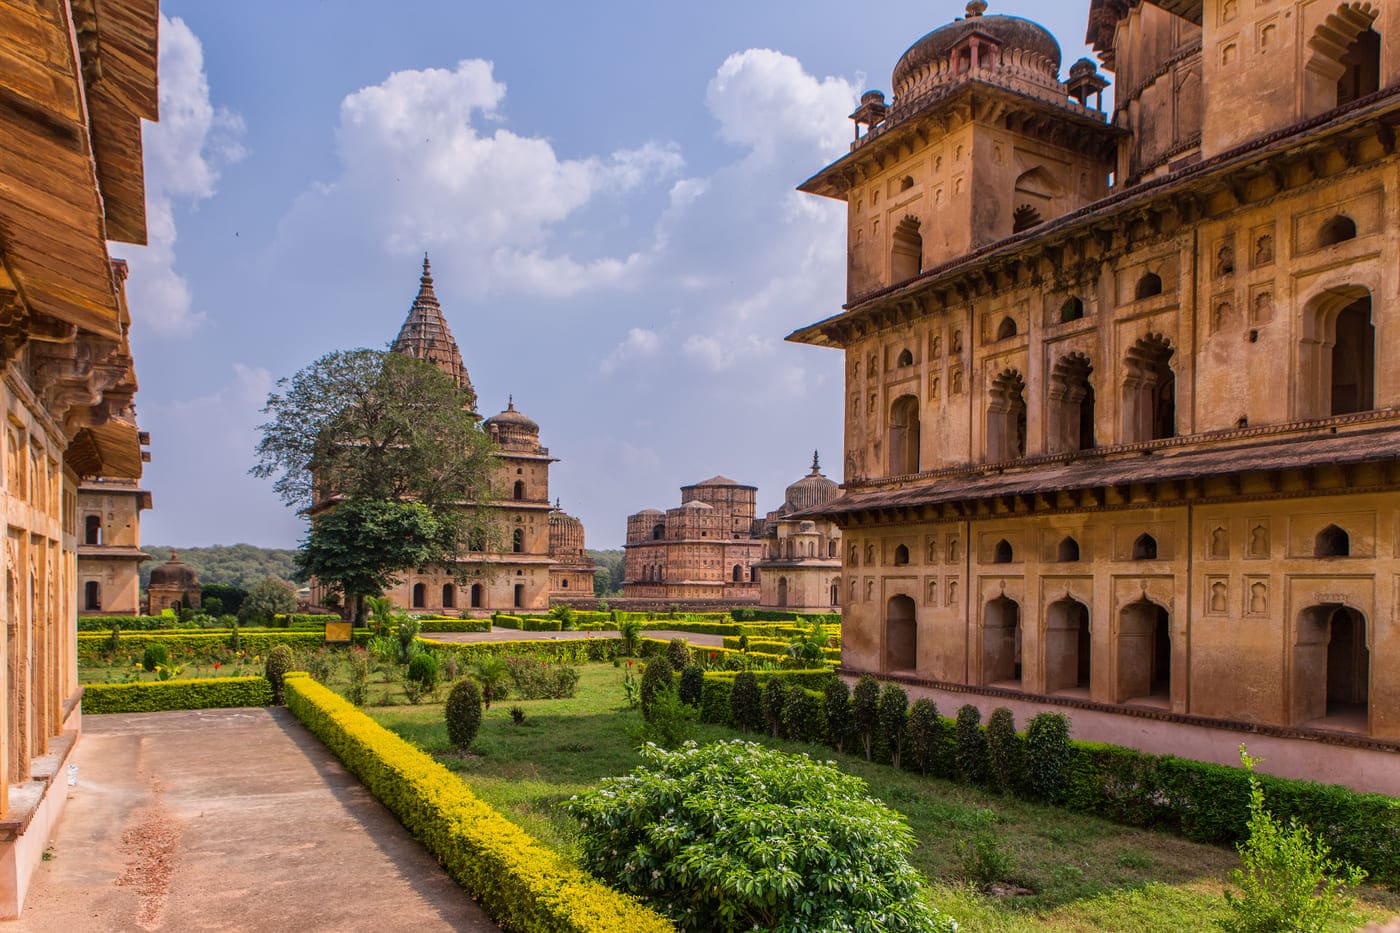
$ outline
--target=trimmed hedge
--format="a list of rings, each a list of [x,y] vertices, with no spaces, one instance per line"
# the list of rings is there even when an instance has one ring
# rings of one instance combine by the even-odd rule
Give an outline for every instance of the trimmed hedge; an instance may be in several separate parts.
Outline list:
[[[122,630],[143,631],[167,629],[175,629],[178,625],[178,619],[172,616],[162,616],[137,615],[133,616],[80,616],[77,620],[77,632],[109,632],[116,626]]]
[[[607,661],[623,655],[623,641],[619,638],[589,638],[562,640],[521,640],[472,642],[468,643],[439,641],[420,637],[420,642],[443,654],[452,653],[467,664],[484,656],[516,655],[544,660],[578,663]],[[663,650],[666,643],[647,639],[639,649],[639,655],[644,656]]]
[[[718,724],[733,727],[731,703],[731,696],[738,671],[712,671],[705,673],[700,702],[700,718],[702,722]],[[831,669],[800,669],[798,670],[752,671],[761,691],[771,679],[778,679],[788,686],[797,686],[813,691],[823,691],[828,683],[836,677]]]
[[[84,685],[82,707],[84,714],[132,713],[213,708],[260,707],[272,705],[273,695],[269,682],[263,676],[249,676],[106,684]]]
[[[493,624],[489,618],[479,619],[470,618],[458,619],[443,619],[432,618],[420,620],[420,633],[473,633],[490,632]]]
[[[167,645],[172,663],[221,660],[232,650],[233,635],[231,631],[203,632],[196,634],[178,634],[146,632],[123,633],[119,634],[117,652],[119,659],[139,656],[147,644],[158,643]],[[264,656],[274,647],[285,644],[295,649],[320,647],[325,644],[324,631],[254,630],[239,629],[239,649],[250,655]],[[80,634],[77,638],[79,664],[99,664],[105,661],[112,646],[111,634]],[[363,644],[369,637],[369,631],[356,631],[353,637],[355,644]]]
[[[513,629],[524,631],[562,631],[562,621],[557,619],[533,616],[520,616],[504,614],[498,614],[492,617],[491,622],[497,627]]]
[[[602,884],[529,835],[472,794],[463,781],[425,753],[379,725],[336,694],[306,676],[293,674],[286,681],[288,707],[442,864],[449,874],[505,928],[523,931],[594,933],[623,930],[645,933],[675,930],[670,922],[632,898]]]

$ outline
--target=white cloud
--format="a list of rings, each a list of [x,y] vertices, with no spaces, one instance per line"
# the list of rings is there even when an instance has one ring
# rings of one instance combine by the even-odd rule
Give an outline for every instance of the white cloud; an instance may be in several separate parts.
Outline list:
[[[655,356],[662,347],[662,337],[653,330],[633,326],[627,335],[600,364],[600,371],[606,375],[613,373],[626,362],[630,360],[643,359]]]
[[[160,336],[184,338],[193,333],[206,317],[194,307],[194,296],[185,277],[175,270],[177,232],[174,214],[176,204],[195,205],[216,195],[221,169],[247,155],[241,143],[244,127],[239,115],[212,105],[200,41],[182,19],[160,16],[159,83],[160,121],[143,126],[147,211],[148,247],[120,244],[113,249],[130,260],[133,270],[128,290],[136,326]]]
[[[279,249],[289,250],[329,229],[360,228],[376,238],[377,251],[397,258],[428,249],[465,274],[481,289],[557,296],[574,294],[587,288],[619,286],[638,276],[646,260],[636,249],[596,257],[579,257],[558,249],[552,239],[558,226],[592,203],[640,191],[674,176],[684,163],[674,145],[650,142],[603,156],[561,159],[548,139],[481,124],[501,122],[506,85],[494,78],[492,63],[475,59],[461,61],[453,70],[438,68],[394,72],[379,84],[356,91],[343,99],[336,136],[341,172],[333,181],[313,187],[299,198],[279,229]]]
[[[857,91],[856,85],[838,76],[818,79],[807,73],[796,58],[768,49],[750,49],[730,55],[722,64],[707,88],[707,105],[720,124],[720,137],[749,149],[755,158],[773,160],[783,148],[794,147],[826,153],[837,151],[850,135],[849,114]]]

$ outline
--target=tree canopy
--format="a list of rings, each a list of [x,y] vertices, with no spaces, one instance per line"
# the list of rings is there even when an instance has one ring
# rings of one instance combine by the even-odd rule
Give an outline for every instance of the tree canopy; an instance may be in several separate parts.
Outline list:
[[[473,542],[493,551],[500,534],[487,508],[496,446],[479,427],[471,395],[436,367],[400,353],[360,349],[330,353],[279,384],[268,398],[253,475],[274,479],[274,488],[287,504],[307,511],[311,527],[296,556],[299,572],[316,578],[333,593],[351,599],[377,594],[398,583],[398,574],[410,568],[440,565],[452,572],[462,567],[451,560]]]

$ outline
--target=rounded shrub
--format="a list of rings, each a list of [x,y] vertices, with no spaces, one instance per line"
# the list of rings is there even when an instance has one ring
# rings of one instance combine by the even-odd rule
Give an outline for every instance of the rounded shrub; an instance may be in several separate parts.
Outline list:
[[[1045,712],[1033,717],[1028,725],[1026,737],[1026,764],[1025,773],[1027,788],[1033,797],[1051,803],[1058,803],[1065,794],[1071,755],[1069,718],[1063,714]]]
[[[704,670],[697,665],[692,664],[682,669],[679,684],[679,699],[685,704],[698,708],[701,704],[704,682]]]
[[[852,730],[860,742],[867,760],[872,760],[874,746],[878,736],[879,722],[878,714],[880,690],[878,681],[872,675],[866,674],[859,679],[853,692],[852,701]]]
[[[788,690],[783,709],[783,732],[786,738],[796,741],[817,741],[823,736],[822,721],[823,717],[822,706],[816,695],[799,686],[794,685]]]
[[[986,732],[991,783],[1003,794],[1010,792],[1014,787],[1018,770],[1019,749],[1013,713],[1008,707],[995,708],[988,720]]]
[[[761,700],[761,694],[756,675],[751,671],[741,671],[736,675],[730,697],[731,717],[734,726],[745,732],[756,731],[763,727]]]
[[[986,738],[980,726],[981,714],[978,708],[969,703],[959,709],[956,721],[956,742],[957,766],[960,780],[969,783],[979,783],[984,780],[986,770],[987,748]]]
[[[824,706],[827,741],[839,752],[844,752],[845,746],[851,732],[851,715],[850,690],[843,680],[836,678],[827,684],[824,693]]]
[[[436,656],[427,652],[422,652],[413,656],[409,663],[406,677],[423,691],[429,693],[436,688],[438,679],[438,662]]]
[[[466,751],[474,740],[480,728],[482,717],[482,695],[480,686],[472,678],[463,678],[455,683],[450,692],[445,706],[444,713],[449,739],[455,747],[462,751]]]
[[[783,712],[786,705],[787,693],[787,685],[776,676],[768,680],[763,689],[762,696],[762,705],[763,717],[771,735],[776,738],[782,737],[783,723]]]
[[[272,688],[274,697],[274,702],[279,705],[283,704],[284,676],[293,668],[294,660],[291,649],[286,645],[278,645],[269,652],[265,665],[265,676]]]
[[[672,638],[668,644],[666,650],[666,657],[674,671],[682,671],[692,663],[691,649],[684,638]]]
[[[910,710],[907,725],[907,736],[909,764],[921,774],[938,773],[939,762],[943,732],[943,726],[935,703],[925,697],[914,702]]]
[[[868,930],[952,933],[957,925],[928,905],[919,890],[919,874],[907,861],[915,839],[902,817],[869,795],[864,781],[803,755],[788,755],[751,742],[733,741],[698,746],[689,742],[675,752],[652,746],[641,751],[646,763],[625,776],[604,779],[598,787],[565,804],[580,823],[581,861],[611,883],[668,915],[682,931],[739,930]]]
[[[891,764],[898,770],[901,766],[901,760],[907,725],[908,697],[904,689],[895,684],[887,683],[882,690],[878,705],[878,713],[882,741],[891,758]]]
[[[149,643],[145,647],[142,658],[142,667],[149,672],[155,671],[158,666],[162,667],[168,665],[168,649],[166,645],[161,643]]]
[[[668,659],[663,655],[651,658],[647,663],[640,683],[640,707],[644,719],[649,719],[652,702],[659,691],[667,687],[674,688],[674,670]]]

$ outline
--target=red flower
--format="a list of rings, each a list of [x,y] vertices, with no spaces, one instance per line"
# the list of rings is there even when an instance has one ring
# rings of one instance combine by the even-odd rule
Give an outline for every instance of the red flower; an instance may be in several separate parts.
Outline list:
[[[711,651],[710,654],[710,658],[713,659],[717,657],[717,652],[715,651]]]
[[[218,662],[214,662],[213,666],[215,670],[218,670],[221,666],[222,665]]]
[[[634,661],[630,660],[627,663],[629,668],[630,667],[633,666]]]

